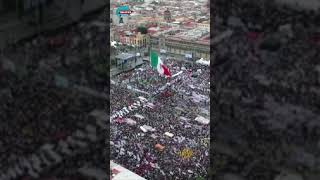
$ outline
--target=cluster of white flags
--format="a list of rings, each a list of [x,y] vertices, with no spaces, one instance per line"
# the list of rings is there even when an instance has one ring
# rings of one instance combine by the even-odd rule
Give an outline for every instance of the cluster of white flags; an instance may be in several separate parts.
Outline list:
[[[197,59],[196,63],[204,65],[210,66],[210,61],[209,60],[205,60],[202,58],[198,60]]]
[[[202,124],[206,125],[210,123],[210,120],[201,116],[199,116],[195,118],[195,122],[196,121]]]

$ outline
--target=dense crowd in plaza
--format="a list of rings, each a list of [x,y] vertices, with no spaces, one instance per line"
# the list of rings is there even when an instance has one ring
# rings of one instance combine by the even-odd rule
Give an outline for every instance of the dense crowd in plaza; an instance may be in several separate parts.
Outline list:
[[[215,134],[218,141],[231,149],[229,155],[225,147],[217,153],[214,164],[217,170],[217,177],[232,177],[236,179],[276,179],[280,173],[284,177],[291,175],[289,179],[312,179],[312,172],[318,171],[317,164],[317,153],[319,146],[319,87],[319,35],[318,29],[320,15],[318,11],[311,11],[295,9],[270,2],[264,3],[254,3],[247,1],[231,1],[227,3],[220,1],[215,6],[217,13],[216,18],[216,26],[220,33],[226,30],[232,30],[233,34],[228,38],[214,45],[216,55],[214,60],[212,81],[216,80],[216,100],[217,105],[215,110],[218,120]],[[289,168],[290,172],[283,170]],[[216,145],[213,149],[219,149]]]
[[[209,70],[208,66],[186,63],[173,59],[169,59],[165,61],[173,76],[181,71],[183,73],[171,78],[160,77],[156,70],[152,70],[148,62],[133,71],[121,74],[111,79],[115,82],[111,87],[111,115],[123,107],[132,104],[140,95],[148,100],[147,104],[121,118],[116,118],[111,121],[110,144],[111,158],[116,162],[147,179],[187,179],[206,176],[209,163],[209,153],[208,149],[209,127],[208,122],[200,123],[195,120],[199,114],[209,120]],[[167,83],[171,84],[167,88],[162,89]],[[201,99],[198,95],[203,95]]]
[[[39,36],[10,45],[1,51],[0,72],[0,116],[1,140],[0,157],[1,161],[0,165],[1,173],[5,173],[8,167],[11,167],[18,162],[18,158],[28,157],[35,152],[37,152],[41,146],[48,143],[53,144],[65,140],[79,129],[85,128],[87,124],[91,124],[95,119],[88,114],[95,109],[104,109],[106,104],[105,99],[96,98],[84,93],[80,92],[73,88],[73,84],[89,87],[99,92],[105,91],[105,79],[107,74],[103,62],[106,62],[107,54],[105,51],[106,43],[105,26],[101,23],[89,20],[55,32],[45,33]],[[81,179],[77,170],[83,166],[90,166],[103,169],[105,168],[105,161],[102,157],[104,150],[104,136],[99,135],[102,140],[89,145],[80,155],[71,157],[63,155],[67,159],[59,164],[48,169],[42,175],[46,174],[48,177],[61,179],[67,177]],[[55,75],[59,75],[66,78],[69,85],[60,87]],[[102,133],[102,129],[97,129],[97,133]],[[90,179],[90,177],[83,176],[82,179]]]

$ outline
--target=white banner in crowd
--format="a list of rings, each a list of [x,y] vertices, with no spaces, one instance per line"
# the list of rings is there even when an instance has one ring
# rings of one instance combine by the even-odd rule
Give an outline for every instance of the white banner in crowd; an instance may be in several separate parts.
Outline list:
[[[125,107],[120,110],[116,112],[110,117],[110,121],[111,121],[116,118],[118,117],[122,117],[126,115],[136,109],[147,103],[148,101],[147,99],[141,96],[138,96],[139,100],[138,100],[131,105],[127,107]]]
[[[173,75],[172,74],[172,78],[177,76],[183,73],[183,71],[179,71],[179,72]]]
[[[36,153],[32,154],[28,157],[22,157],[18,158],[17,163],[9,168],[0,172],[0,180],[7,180],[16,179],[20,177],[29,175],[34,178],[39,178],[39,177],[43,170],[46,170],[55,165],[61,162],[65,158],[73,156],[77,154],[82,150],[87,147],[88,147],[89,143],[93,143],[97,141],[97,137],[96,128],[100,128],[105,129],[105,125],[107,120],[107,115],[104,111],[95,110],[89,114],[96,118],[96,122],[89,125],[87,125],[84,129],[80,129],[75,132],[65,140],[61,140],[56,144],[46,144],[42,145],[40,149]]]
[[[133,111],[137,109],[142,106],[143,107],[155,108],[153,107],[155,106],[151,103],[148,103],[148,100],[145,98],[141,96],[138,97],[139,100],[138,100],[131,105],[127,107],[125,107],[118,111],[114,112],[112,116],[110,116],[110,122],[115,119],[119,117],[121,118]],[[175,75],[178,76],[178,77],[160,88],[159,89],[159,90],[154,92],[151,96],[153,96],[160,93],[160,92],[164,90],[169,86],[175,83],[180,80],[183,77],[179,76],[182,72],[182,71],[178,73]],[[132,90],[132,88],[130,88],[128,89]],[[128,88],[128,86],[126,87]]]
[[[143,116],[139,114],[135,114],[134,116],[140,119],[144,119],[144,116]]]
[[[128,85],[127,84],[127,89],[141,93],[148,95],[149,95],[149,93],[138,89],[132,87]]]
[[[205,60],[202,58],[196,61],[197,64],[207,65],[205,66],[210,66],[210,61],[209,60]]]

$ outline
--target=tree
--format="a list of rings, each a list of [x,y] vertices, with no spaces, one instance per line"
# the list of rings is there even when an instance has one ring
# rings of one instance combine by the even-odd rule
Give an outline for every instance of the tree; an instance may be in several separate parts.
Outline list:
[[[137,31],[141,33],[142,34],[147,34],[147,28],[143,26],[139,26],[137,29]]]

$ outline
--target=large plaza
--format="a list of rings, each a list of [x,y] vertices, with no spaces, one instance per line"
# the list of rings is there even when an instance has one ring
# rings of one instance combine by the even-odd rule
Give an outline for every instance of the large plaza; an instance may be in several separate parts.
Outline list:
[[[168,58],[165,62],[172,74],[171,78],[160,77],[157,71],[152,70],[148,62],[137,68],[131,71],[123,73],[112,78],[110,95],[111,99],[110,142],[111,159],[121,165],[147,179],[185,179],[205,177],[209,163],[209,110],[209,78],[210,78],[208,66],[195,63],[191,64]]]

